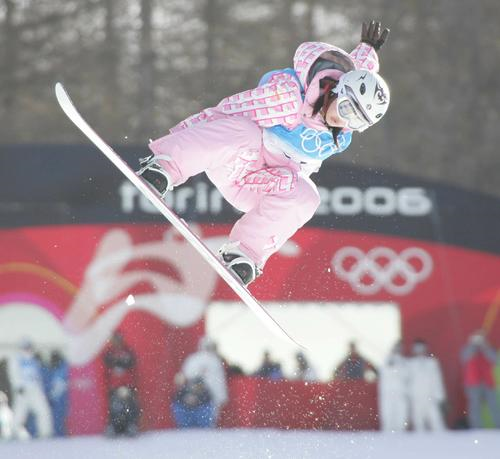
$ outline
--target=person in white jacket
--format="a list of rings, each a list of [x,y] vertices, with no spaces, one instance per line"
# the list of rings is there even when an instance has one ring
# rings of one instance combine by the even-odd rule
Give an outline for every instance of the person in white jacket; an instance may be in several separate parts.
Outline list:
[[[0,391],[0,439],[8,440],[14,438],[14,418],[13,413],[8,403],[8,397],[4,392]]]
[[[426,428],[433,431],[445,430],[445,425],[442,412],[442,406],[446,400],[446,394],[440,366],[438,359],[428,352],[426,341],[417,338],[412,345],[412,357],[408,360],[409,380],[408,388],[409,392],[411,419],[414,431],[424,431]]]
[[[14,424],[15,432],[20,433],[26,432],[25,427],[29,413],[33,413],[36,419],[38,437],[44,438],[53,435],[53,420],[49,404],[44,391],[41,371],[41,366],[35,355],[33,346],[31,342],[24,340],[21,345],[20,351],[11,357],[9,361],[9,375],[13,390],[14,395],[13,400]]]
[[[209,390],[214,406],[214,415],[213,426],[216,426],[221,408],[228,401],[228,394],[226,376],[224,366],[222,360],[217,353],[215,344],[209,339],[205,337],[200,340],[199,346],[199,350],[187,357],[182,366],[181,370],[183,375],[189,380],[193,380],[197,378],[202,378]]]
[[[296,368],[294,372],[294,378],[298,380],[309,382],[313,382],[318,381],[318,377],[316,372],[307,359],[303,352],[300,351],[295,354],[296,364]]]
[[[408,363],[407,358],[403,356],[401,343],[399,341],[394,347],[384,364],[379,367],[378,380],[378,404],[379,408],[380,430],[388,432],[398,432],[406,430],[409,424],[408,376]]]

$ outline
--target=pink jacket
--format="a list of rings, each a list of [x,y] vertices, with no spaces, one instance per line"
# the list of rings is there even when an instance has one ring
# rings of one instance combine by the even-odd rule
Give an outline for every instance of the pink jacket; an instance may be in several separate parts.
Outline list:
[[[225,98],[215,107],[205,109],[181,122],[170,130],[171,133],[205,122],[230,116],[243,116],[249,118],[263,128],[281,125],[291,129],[302,123],[317,129],[327,129],[318,117],[312,117],[312,106],[320,95],[319,83],[321,79],[328,76],[337,80],[344,71],[334,69],[320,70],[315,74],[311,81],[307,81],[310,69],[322,55],[330,53],[336,53],[345,59],[346,64],[358,69],[367,69],[375,72],[379,71],[379,63],[377,54],[373,47],[365,43],[361,43],[349,54],[335,46],[320,42],[305,42],[300,45],[296,51],[294,58],[294,70],[300,82],[293,76],[285,72],[277,72],[272,75],[269,81],[262,85]],[[304,90],[304,99],[302,94]]]

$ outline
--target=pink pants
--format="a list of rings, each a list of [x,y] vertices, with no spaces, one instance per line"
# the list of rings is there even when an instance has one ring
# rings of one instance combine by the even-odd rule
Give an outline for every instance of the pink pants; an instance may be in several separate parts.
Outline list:
[[[262,146],[262,129],[249,119],[232,117],[220,119],[204,123],[167,135],[152,142],[149,146],[155,155],[161,155],[160,164],[170,175],[174,186],[178,186],[194,175],[205,172],[227,201],[235,207],[245,213],[235,224],[230,234],[230,242],[239,242],[239,248],[260,267],[301,227],[312,217],[319,204],[319,193],[310,178],[299,175],[300,166],[283,155],[273,155]]]

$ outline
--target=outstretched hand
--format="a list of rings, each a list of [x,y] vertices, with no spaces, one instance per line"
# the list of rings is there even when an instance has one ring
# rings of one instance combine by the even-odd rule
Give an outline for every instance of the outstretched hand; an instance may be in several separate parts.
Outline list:
[[[363,22],[362,26],[361,41],[371,45],[374,49],[378,51],[385,42],[390,32],[390,29],[386,28],[381,32],[381,23],[373,20],[368,23]]]

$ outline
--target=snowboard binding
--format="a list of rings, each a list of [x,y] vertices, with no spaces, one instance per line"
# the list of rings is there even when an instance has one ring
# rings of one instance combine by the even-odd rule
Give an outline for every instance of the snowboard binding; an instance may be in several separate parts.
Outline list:
[[[219,250],[219,254],[226,268],[230,271],[241,281],[244,286],[247,286],[262,274],[262,270],[258,268],[252,260],[245,255],[242,251],[238,249],[239,242],[234,243],[229,243],[222,246]]]
[[[157,161],[158,158],[153,155],[149,155],[149,156],[139,159],[140,167],[136,174],[152,186],[160,195],[162,199],[165,198],[167,192],[172,190],[171,179],[168,173],[161,167]],[[168,160],[171,158],[161,158]]]

